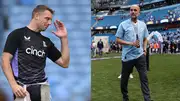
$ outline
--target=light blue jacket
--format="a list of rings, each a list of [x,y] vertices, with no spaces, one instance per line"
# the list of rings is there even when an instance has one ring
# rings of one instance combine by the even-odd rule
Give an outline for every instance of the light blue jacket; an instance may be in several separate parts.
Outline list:
[[[144,38],[147,38],[149,34],[147,28],[146,24],[143,22],[139,20],[137,21],[138,27],[138,34],[140,42],[140,48],[136,48],[135,46],[127,45],[123,45],[122,48],[122,61],[125,61],[123,62],[131,60],[136,59],[142,55],[143,53],[143,42]],[[121,39],[125,41],[132,42],[136,41],[136,34],[134,30],[133,24],[131,20],[132,19],[127,19],[129,20],[126,20],[121,23],[120,24],[117,31],[115,36],[120,38]]]

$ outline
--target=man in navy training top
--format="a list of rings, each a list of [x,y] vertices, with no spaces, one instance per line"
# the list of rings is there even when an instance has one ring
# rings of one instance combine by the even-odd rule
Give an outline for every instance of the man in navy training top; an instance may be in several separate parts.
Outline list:
[[[44,5],[39,5],[34,8],[34,9],[32,13],[32,18],[29,24],[29,25],[26,26],[22,28],[16,29],[9,34],[5,44],[4,51],[2,57],[2,68],[4,72],[5,76],[6,76],[14,95],[14,99],[19,98],[23,98],[28,94],[30,94],[31,101],[41,101],[46,98],[42,98],[42,94],[41,90],[42,84],[43,83],[47,82],[47,77],[46,77],[44,69],[46,64],[46,59],[47,57],[60,66],[66,68],[69,66],[69,59],[70,61],[68,44],[67,31],[63,23],[57,20],[54,23],[55,26],[57,31],[52,33],[58,37],[60,39],[61,43],[61,51],[58,50],[54,45],[50,39],[40,34],[41,31],[45,31],[52,22],[52,17],[54,13],[54,11],[50,8]],[[27,85],[27,89],[22,88],[25,85]],[[50,94],[45,96],[44,97],[50,96]],[[46,101],[49,101],[49,99],[46,99]]]

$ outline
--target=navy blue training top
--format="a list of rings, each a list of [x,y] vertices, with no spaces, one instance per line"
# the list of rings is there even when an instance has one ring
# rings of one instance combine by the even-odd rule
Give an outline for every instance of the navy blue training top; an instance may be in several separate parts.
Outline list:
[[[4,51],[5,52],[7,52],[13,55],[13,58],[11,62],[11,66],[14,74],[15,79],[25,84],[29,84],[43,82],[47,80],[44,69],[46,64],[46,56],[54,62],[61,57],[61,53],[54,45],[50,39],[42,35],[38,32],[35,32],[31,30],[27,27],[22,27],[24,28],[20,28],[13,31],[9,34],[5,44]]]

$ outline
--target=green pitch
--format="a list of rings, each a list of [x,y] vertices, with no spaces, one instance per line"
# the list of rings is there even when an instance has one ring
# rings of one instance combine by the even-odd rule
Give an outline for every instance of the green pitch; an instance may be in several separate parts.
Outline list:
[[[180,101],[180,55],[154,55],[150,56],[150,70],[148,73],[149,85],[151,92],[151,98],[155,101]],[[122,96],[120,90],[120,79],[118,79],[121,69],[121,63],[120,59],[109,59],[105,60],[98,60],[92,61],[91,70],[92,72],[91,77],[92,87],[91,85],[92,97],[92,101],[122,101]],[[129,80],[129,86],[128,84],[129,93],[129,97],[130,101],[144,101],[143,98],[140,87],[140,85],[138,73],[134,67],[133,74],[134,78]]]

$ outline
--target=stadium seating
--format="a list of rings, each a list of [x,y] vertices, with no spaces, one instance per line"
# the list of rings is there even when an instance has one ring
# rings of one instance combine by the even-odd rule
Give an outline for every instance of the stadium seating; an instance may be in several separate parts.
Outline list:
[[[141,0],[127,0],[125,4],[123,5],[130,5],[135,4],[139,4]],[[163,0],[143,0],[143,3],[150,3],[154,2],[165,1]]]
[[[178,5],[174,5],[160,8],[152,9],[144,11],[142,11],[139,17],[139,19],[145,21],[145,22],[150,21],[150,19],[151,15],[154,19],[155,20],[161,20],[167,17],[168,15],[168,11],[174,11],[176,12],[176,16],[179,16],[180,12],[179,10],[180,8],[179,9],[180,4],[176,4]],[[120,22],[121,22],[131,17],[128,15],[129,11],[127,14],[123,14],[119,12],[119,14],[117,11],[116,15],[109,16],[111,15],[105,16],[104,15],[103,20],[101,20],[93,27],[101,27],[114,26],[118,26]],[[94,20],[91,20],[91,23],[94,23]],[[92,16],[93,18],[96,16]],[[132,1],[134,0],[130,0]]]
[[[121,19],[121,17],[117,15],[115,16],[104,16],[102,21],[101,19],[98,24],[97,23],[96,27],[102,26],[100,27],[113,26],[111,25],[115,26],[113,25],[118,26],[120,22],[124,20],[125,19]]]

